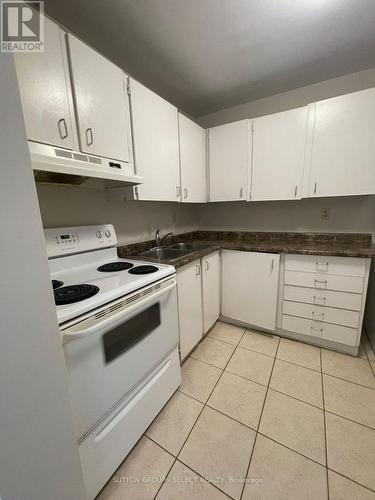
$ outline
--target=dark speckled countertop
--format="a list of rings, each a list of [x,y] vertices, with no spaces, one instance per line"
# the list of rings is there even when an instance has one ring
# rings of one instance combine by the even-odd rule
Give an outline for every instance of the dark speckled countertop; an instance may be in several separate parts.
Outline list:
[[[118,247],[118,255],[122,258],[133,258],[173,265],[176,269],[203,257],[217,250],[222,249],[272,253],[289,253],[309,255],[317,255],[371,258],[375,256],[375,246],[371,240],[371,234],[357,233],[301,233],[259,232],[211,231],[194,231],[194,232],[177,235],[165,242],[165,246],[177,242],[188,242],[197,241],[207,243],[207,248],[198,250],[174,259],[162,260],[154,258],[139,256],[139,254],[155,246],[155,242],[152,240]]]

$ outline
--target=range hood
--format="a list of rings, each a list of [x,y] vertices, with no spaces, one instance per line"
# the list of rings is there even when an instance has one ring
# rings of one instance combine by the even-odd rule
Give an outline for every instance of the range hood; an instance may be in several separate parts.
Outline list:
[[[43,144],[31,141],[28,141],[29,148],[34,175],[37,182],[42,183],[49,183],[90,187],[113,187],[137,185],[143,183],[143,178],[133,174],[133,166],[129,163],[74,151],[58,147]]]

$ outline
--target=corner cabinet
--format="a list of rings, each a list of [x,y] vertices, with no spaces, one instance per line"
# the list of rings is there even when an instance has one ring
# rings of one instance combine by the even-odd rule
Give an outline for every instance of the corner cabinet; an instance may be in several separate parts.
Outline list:
[[[44,21],[45,25],[45,50],[41,53],[15,53],[15,62],[27,136],[28,140],[75,150],[78,146],[68,64],[65,40],[65,33],[53,22],[46,17]]]
[[[207,202],[206,181],[206,131],[197,124],[179,112],[178,116],[179,122],[180,167],[181,173],[181,201],[190,203],[195,202]]]
[[[248,194],[248,175],[250,170],[251,154],[251,135],[250,120],[247,119],[211,128],[208,131],[209,157],[210,200],[210,202],[227,201],[246,201]]]
[[[274,332],[276,324],[280,254],[223,250],[222,255],[222,317],[232,319]]]
[[[202,282],[203,304],[203,332],[206,333],[212,327],[219,317],[220,313],[220,257],[218,251],[203,258],[202,259]]]
[[[253,131],[253,152],[251,194],[250,199],[254,201],[271,200],[287,200],[300,199],[302,195],[302,183],[306,143],[308,110],[307,106],[254,119],[252,127]]]
[[[129,163],[132,159],[132,150],[130,116],[126,84],[126,78],[122,70],[72,35],[68,35],[68,44],[72,75],[74,96],[78,119],[78,127],[81,151],[83,152],[124,161]]]
[[[130,77],[130,96],[133,126],[136,173],[144,178],[144,183],[137,188],[136,198],[140,200],[171,201],[181,201],[180,184],[178,122],[178,109],[138,82]]]
[[[375,194],[375,143],[374,139],[375,123],[375,88],[362,91],[318,102],[310,105],[313,116],[312,138],[310,162],[310,172],[309,197],[360,195]]]
[[[177,270],[177,287],[178,299],[179,319],[180,341],[180,351],[181,361],[185,358],[201,339],[203,334],[203,321],[202,298],[201,273],[201,261],[199,259]]]

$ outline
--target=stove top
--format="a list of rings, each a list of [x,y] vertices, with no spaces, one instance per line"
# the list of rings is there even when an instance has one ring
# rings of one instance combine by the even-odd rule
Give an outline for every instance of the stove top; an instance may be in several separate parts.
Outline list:
[[[100,291],[99,287],[94,285],[88,284],[80,284],[76,285],[66,286],[58,288],[54,291],[55,305],[63,305],[75,303],[86,299],[91,297],[95,295]]]

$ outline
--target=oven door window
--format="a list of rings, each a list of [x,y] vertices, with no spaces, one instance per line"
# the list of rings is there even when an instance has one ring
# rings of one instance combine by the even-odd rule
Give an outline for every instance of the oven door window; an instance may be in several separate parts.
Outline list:
[[[121,355],[143,339],[158,327],[161,322],[160,309],[160,305],[158,302],[122,324],[103,335],[102,339],[105,359],[105,363],[109,363]]]

